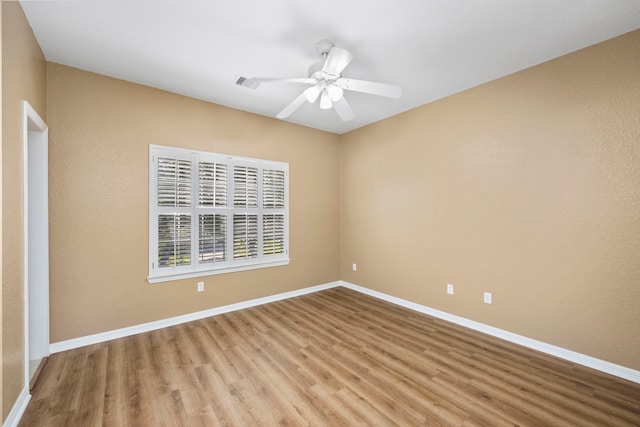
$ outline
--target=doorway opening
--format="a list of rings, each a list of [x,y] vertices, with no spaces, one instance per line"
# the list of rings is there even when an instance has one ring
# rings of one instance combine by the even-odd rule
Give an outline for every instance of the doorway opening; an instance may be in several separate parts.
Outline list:
[[[24,168],[24,284],[25,386],[28,386],[44,360],[49,356],[49,259],[48,224],[48,127],[27,101],[23,101],[23,134]]]

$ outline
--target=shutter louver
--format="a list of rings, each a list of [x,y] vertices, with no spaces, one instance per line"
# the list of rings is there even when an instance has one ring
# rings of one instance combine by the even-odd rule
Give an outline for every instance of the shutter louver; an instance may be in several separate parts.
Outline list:
[[[285,250],[285,219],[283,214],[264,214],[263,219],[263,255],[271,255],[284,254]]]
[[[258,169],[254,167],[242,166],[234,166],[234,207],[255,208],[258,206]]]
[[[160,214],[158,217],[158,258],[157,262],[159,267],[175,267],[191,264],[191,215],[187,214]]]
[[[199,264],[212,263],[226,261],[226,215],[220,214],[201,214],[199,217]]]
[[[191,206],[191,195],[192,165],[190,160],[166,158],[160,157],[158,160],[158,180],[157,184],[158,188],[158,206],[175,207],[187,207]]]
[[[253,214],[233,214],[233,258],[238,259],[253,258],[258,256],[258,216]]]
[[[198,202],[200,206],[215,207],[223,207],[227,206],[227,165],[218,163],[204,162],[200,162],[198,174],[199,190],[199,200]]]
[[[273,170],[265,169],[263,172],[263,207],[268,209],[271,208],[276,208],[281,209],[285,207],[285,173],[281,170]]]

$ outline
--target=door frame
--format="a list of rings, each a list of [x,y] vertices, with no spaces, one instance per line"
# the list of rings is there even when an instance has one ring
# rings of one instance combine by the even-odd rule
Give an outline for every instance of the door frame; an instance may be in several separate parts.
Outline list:
[[[48,230],[48,127],[38,114],[27,101],[23,101],[23,233],[24,269],[23,276],[24,300],[24,374],[25,386],[28,390],[31,377],[30,372],[30,361],[33,351],[38,352],[39,359],[49,356],[49,253]]]

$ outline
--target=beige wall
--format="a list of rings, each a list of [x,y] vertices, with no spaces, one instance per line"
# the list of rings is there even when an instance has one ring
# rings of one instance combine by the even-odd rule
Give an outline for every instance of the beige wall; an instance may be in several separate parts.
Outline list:
[[[310,129],[55,64],[48,64],[48,120],[49,128],[51,342],[56,342],[334,281],[339,279],[339,147],[336,135]],[[148,265],[148,144],[173,146],[287,162],[290,168],[290,265],[264,269],[205,277],[205,293],[196,293],[196,282],[203,278],[153,284],[147,283]]]
[[[11,409],[23,386],[24,381],[23,320],[23,246],[22,241],[23,219],[23,207],[22,100],[27,100],[42,118],[46,119],[46,64],[42,53],[29,26],[18,2],[2,2],[2,120],[3,124],[2,165],[2,286],[3,290],[2,303],[2,321],[3,421]]]
[[[341,279],[532,338],[640,370],[640,81],[640,30],[612,40],[461,93],[342,136],[341,141]],[[493,292],[493,305],[482,303],[483,291]],[[455,284],[455,296],[446,296],[446,283]],[[351,263],[358,263],[358,272],[351,271]]]

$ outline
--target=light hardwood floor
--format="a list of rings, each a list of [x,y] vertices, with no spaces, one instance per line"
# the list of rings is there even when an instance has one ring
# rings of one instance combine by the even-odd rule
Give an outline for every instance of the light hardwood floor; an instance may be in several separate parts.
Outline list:
[[[333,289],[52,355],[39,378],[20,426],[274,426],[278,425],[367,426],[459,426],[548,425],[609,426],[640,425],[640,385],[598,372],[496,339],[344,288]]]

